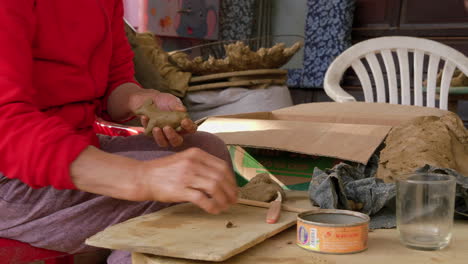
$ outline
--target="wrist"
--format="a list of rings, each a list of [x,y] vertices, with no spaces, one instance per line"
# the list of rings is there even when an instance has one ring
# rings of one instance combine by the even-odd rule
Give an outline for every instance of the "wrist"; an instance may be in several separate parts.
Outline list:
[[[72,180],[77,188],[80,190],[92,193],[108,196],[119,199],[132,200],[136,200],[139,186],[138,181],[138,170],[143,162],[113,154],[107,153],[94,147],[87,147],[70,166]]]
[[[131,106],[131,99],[134,94],[138,93],[144,89],[134,83],[125,83],[116,88],[109,97],[107,110],[113,120],[120,121],[128,119],[134,115]]]
[[[137,201],[142,201],[153,200],[152,194],[148,187],[150,179],[148,177],[149,174],[147,162],[143,161],[139,161],[138,164],[133,165],[133,171],[131,179],[131,183],[129,186],[128,195],[130,199],[128,200]]]
[[[121,199],[133,201],[145,201],[147,197],[143,194],[142,188],[145,187],[144,182],[145,182],[142,178],[143,172],[142,174],[143,161],[136,160],[129,158],[125,158],[125,160],[120,160],[123,162],[119,165],[115,165],[116,169],[122,173],[121,182],[117,182],[118,188],[115,189],[119,191],[119,195]]]

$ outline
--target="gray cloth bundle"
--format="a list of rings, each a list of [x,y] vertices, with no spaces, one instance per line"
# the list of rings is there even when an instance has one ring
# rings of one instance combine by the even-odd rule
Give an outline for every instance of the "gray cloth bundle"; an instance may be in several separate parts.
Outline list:
[[[340,209],[360,211],[371,216],[370,229],[390,228],[396,227],[395,210],[396,186],[394,183],[386,183],[382,180],[375,177],[378,165],[378,156],[374,155],[366,165],[359,164],[355,166],[343,163],[338,164],[331,169],[323,171],[317,168],[314,171],[311,182],[309,186],[309,197],[313,203],[323,208],[330,209]],[[454,176],[457,180],[457,188],[456,211],[463,213],[468,213],[468,178],[451,169],[438,168],[426,165],[414,171],[417,172],[428,172],[445,174]]]

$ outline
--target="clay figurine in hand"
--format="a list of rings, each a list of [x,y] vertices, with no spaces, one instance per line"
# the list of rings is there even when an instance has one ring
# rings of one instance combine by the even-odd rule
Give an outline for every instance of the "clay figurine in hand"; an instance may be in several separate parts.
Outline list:
[[[148,136],[152,136],[152,131],[154,127],[158,127],[162,129],[164,126],[169,126],[177,130],[176,131],[180,130],[180,124],[183,119],[188,118],[188,114],[186,112],[174,111],[163,111],[157,108],[157,106],[153,103],[152,99],[147,99],[135,112],[136,115],[142,115],[146,116],[149,120],[147,125],[145,129],[145,134]]]

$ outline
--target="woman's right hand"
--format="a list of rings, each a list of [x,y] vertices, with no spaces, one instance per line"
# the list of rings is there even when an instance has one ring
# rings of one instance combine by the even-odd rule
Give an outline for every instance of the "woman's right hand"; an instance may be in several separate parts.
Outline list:
[[[232,170],[226,162],[199,149],[193,148],[165,157],[149,161],[141,161],[105,152],[89,145],[71,165],[71,177],[73,182],[79,190],[126,200],[136,201],[181,202],[191,202],[209,213],[217,214],[226,209],[237,201],[237,187]]]
[[[143,162],[138,171],[136,180],[137,184],[134,200],[150,200],[164,202],[191,202],[209,213],[216,214],[227,209],[231,205],[237,202],[237,187],[232,170],[225,161],[196,148],[192,148],[179,153],[159,159]]]

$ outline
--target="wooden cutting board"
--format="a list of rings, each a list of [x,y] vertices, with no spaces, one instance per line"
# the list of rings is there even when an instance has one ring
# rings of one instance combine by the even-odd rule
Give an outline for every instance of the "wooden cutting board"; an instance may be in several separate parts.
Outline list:
[[[243,205],[235,205],[227,212],[217,215],[211,215],[206,213],[192,204],[187,203],[178,205],[150,214],[131,219],[125,222],[110,227],[86,240],[86,244],[93,246],[114,249],[153,254],[163,256],[197,260],[216,261],[223,261],[257,244],[295,224],[297,213],[282,211],[279,221],[275,224],[265,224],[265,218],[267,209]],[[307,192],[296,192],[287,193],[288,200],[286,204],[297,208],[314,209],[307,197]],[[234,227],[228,228],[227,221],[232,223]]]

